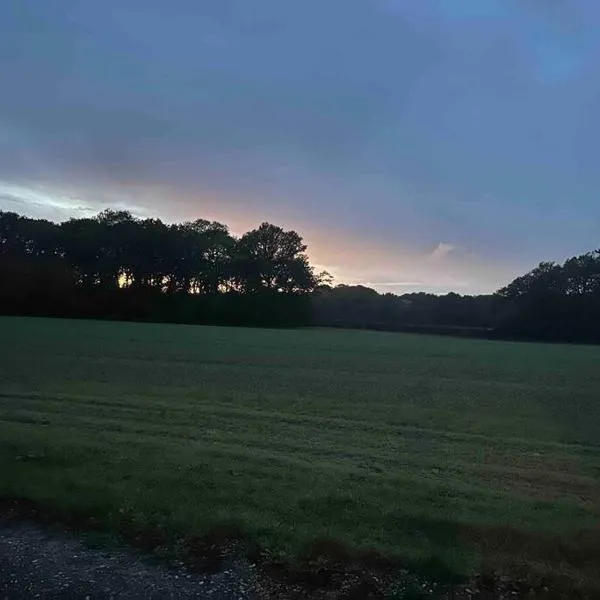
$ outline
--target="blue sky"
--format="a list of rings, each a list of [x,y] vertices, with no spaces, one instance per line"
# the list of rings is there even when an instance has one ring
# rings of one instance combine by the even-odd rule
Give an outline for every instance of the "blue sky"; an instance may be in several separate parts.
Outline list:
[[[207,217],[222,220],[238,233],[265,220],[297,229],[306,239],[313,262],[330,270],[338,281],[369,284],[384,292],[427,291],[490,292],[542,260],[559,260],[600,246],[600,169],[597,164],[600,135],[600,4],[595,0],[176,0],[169,3],[159,0],[3,0],[0,9],[0,209],[56,219],[87,214],[108,206],[128,207],[138,215],[157,215],[167,220]]]

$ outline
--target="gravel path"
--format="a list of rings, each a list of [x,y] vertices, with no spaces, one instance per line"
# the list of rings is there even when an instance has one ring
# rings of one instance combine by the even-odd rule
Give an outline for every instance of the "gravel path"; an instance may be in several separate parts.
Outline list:
[[[249,565],[240,563],[228,566],[220,573],[213,575],[199,575],[190,573],[183,568],[173,568],[147,561],[126,550],[103,550],[90,548],[77,539],[54,530],[48,530],[29,523],[4,522],[0,519],[0,600],[57,599],[65,600],[172,599],[254,600],[253,568]]]

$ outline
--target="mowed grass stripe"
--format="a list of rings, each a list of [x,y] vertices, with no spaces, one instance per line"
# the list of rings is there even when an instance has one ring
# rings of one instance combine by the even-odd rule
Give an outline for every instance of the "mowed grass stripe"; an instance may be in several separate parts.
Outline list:
[[[255,436],[245,436],[234,442],[212,437],[200,436],[183,432],[175,438],[165,432],[143,428],[122,426],[110,429],[110,440],[122,438],[130,445],[133,438],[139,444],[147,440],[152,442],[159,438],[174,438],[178,447],[184,441],[188,442],[191,449],[204,459],[222,455],[245,457],[250,455],[269,461],[273,460],[286,461],[295,467],[301,464],[313,469],[335,469],[349,473],[360,472],[378,478],[383,477],[405,484],[411,480],[422,481],[428,478],[442,485],[458,485],[495,492],[511,489],[520,496],[542,500],[563,498],[565,493],[577,491],[579,501],[598,514],[599,496],[595,479],[572,473],[567,467],[560,471],[555,468],[544,470],[543,475],[538,472],[544,468],[544,462],[540,461],[534,470],[531,466],[505,466],[494,464],[481,464],[477,469],[470,461],[455,457],[445,465],[435,458],[421,458],[418,462],[405,453],[400,459],[392,457],[375,459],[367,452],[355,452],[335,451],[323,445],[312,447],[308,450],[299,445],[273,441],[265,443]],[[78,425],[78,430],[94,433],[99,431],[83,419]],[[70,434],[73,424],[57,427],[55,433]],[[12,423],[32,423],[29,419],[24,421],[18,420]],[[44,449],[43,456],[48,456]]]
[[[111,417],[89,414],[69,414],[66,420],[58,406],[55,411],[18,409],[5,413],[4,420],[16,423],[39,423],[49,427],[78,431],[123,433],[140,443],[145,438],[173,438],[201,444],[198,450],[205,454],[217,454],[223,451],[234,453],[241,447],[241,454],[248,454],[248,448],[257,456],[276,457],[293,456],[295,462],[303,461],[315,467],[328,468],[337,463],[348,467],[386,476],[396,471],[415,474],[422,478],[426,470],[443,473],[443,482],[462,481],[476,487],[484,479],[487,485],[499,489],[506,485],[527,495],[544,499],[550,497],[559,498],[566,489],[577,487],[580,499],[594,506],[598,496],[595,489],[595,481],[589,477],[577,476],[571,472],[573,457],[557,456],[503,456],[501,447],[493,453],[493,457],[482,456],[476,444],[457,446],[453,444],[442,447],[432,439],[427,446],[422,444],[418,453],[404,440],[385,438],[376,446],[349,449],[344,446],[345,438],[341,438],[335,443],[328,432],[326,438],[318,431],[306,436],[311,442],[302,444],[286,441],[295,438],[294,431],[277,431],[277,437],[261,436],[247,433],[247,421],[245,413],[235,423],[230,419],[220,422],[203,421],[203,426],[189,425],[189,419],[178,423],[170,419],[168,427],[157,424],[152,416],[141,419],[135,415]]]
[[[62,420],[70,416],[71,412],[65,412],[65,402],[85,411],[88,417],[95,415],[101,417],[118,413],[118,420],[134,419],[138,422],[156,423],[158,419],[168,417],[169,426],[188,426],[192,418],[198,418],[198,427],[207,428],[221,426],[227,429],[247,429],[254,424],[266,425],[271,421],[282,435],[304,432],[307,425],[326,433],[332,441],[338,436],[341,443],[347,444],[347,435],[367,431],[381,436],[370,440],[370,446],[388,447],[390,437],[400,438],[434,439],[439,443],[446,443],[456,448],[455,442],[477,445],[494,440],[494,436],[474,433],[468,433],[404,424],[394,424],[374,423],[370,421],[294,414],[282,412],[277,413],[259,408],[240,408],[234,404],[202,399],[192,399],[185,401],[154,401],[144,398],[119,400],[102,397],[42,397],[36,394],[4,395],[0,400],[4,418],[10,414],[7,410],[28,410],[36,420],[43,421],[44,415],[59,414]],[[517,451],[521,453],[537,450],[536,455],[543,451],[544,456],[555,457],[565,453],[583,454],[591,458],[596,457],[600,460],[600,445],[560,442],[500,436],[496,435],[496,440],[502,447],[496,449],[496,453]]]
[[[492,471],[499,465],[507,465],[513,470],[516,478],[522,472],[535,469],[552,473],[556,471],[568,472],[572,470],[574,454],[563,447],[545,448],[543,453],[522,449],[517,453],[500,445],[483,454],[480,448],[481,439],[464,438],[459,445],[456,438],[446,439],[440,432],[404,431],[393,429],[389,434],[368,438],[371,443],[354,445],[351,451],[347,448],[347,436],[350,431],[329,426],[307,430],[303,424],[278,422],[258,413],[249,414],[245,411],[214,415],[207,411],[202,414],[197,425],[189,425],[194,417],[185,411],[178,420],[169,415],[169,426],[162,426],[158,423],[165,418],[166,410],[159,415],[129,410],[127,415],[120,414],[115,417],[114,411],[92,407],[82,413],[65,414],[58,400],[50,411],[45,401],[39,408],[4,411],[5,416],[28,422],[37,422],[47,425],[52,422],[51,415],[63,425],[69,424],[73,427],[112,429],[141,433],[146,430],[155,435],[167,436],[172,435],[193,439],[237,438],[245,444],[261,445],[267,439],[265,446],[284,448],[298,452],[303,448],[302,444],[282,443],[282,439],[297,439],[301,432],[310,443],[310,453],[337,457],[342,460],[366,461],[376,469],[387,469],[396,466],[405,468],[412,465],[431,468],[443,468],[448,471],[450,464],[455,469],[474,463],[479,465],[477,472]],[[261,436],[247,434],[253,418],[259,420]],[[415,442],[420,443],[419,452],[413,452]],[[359,430],[361,423],[352,423]]]
[[[561,517],[570,513],[581,525],[587,522],[581,512],[574,507],[558,510],[552,504],[514,502],[501,491],[472,486],[465,481],[450,482],[446,475],[422,473],[416,486],[412,475],[399,471],[378,474],[362,472],[356,468],[326,461],[308,461],[294,455],[252,447],[243,447],[231,444],[215,444],[207,449],[204,444],[184,443],[174,438],[157,443],[156,437],[139,435],[135,447],[131,444],[133,437],[125,432],[112,432],[99,443],[90,443],[89,435],[77,440],[76,452],[67,444],[57,451],[49,451],[43,438],[36,448],[42,454],[38,461],[33,455],[33,465],[44,472],[55,463],[61,466],[69,489],[77,486],[78,478],[93,478],[98,470],[111,477],[118,471],[133,474],[137,483],[151,493],[153,485],[170,483],[174,472],[179,485],[178,494],[190,487],[214,487],[215,476],[224,489],[236,490],[236,477],[243,475],[244,490],[264,495],[264,486],[278,481],[286,484],[279,489],[290,493],[272,500],[263,510],[288,512],[302,498],[314,498],[315,503],[338,497],[353,497],[357,503],[378,506],[383,502],[383,509],[399,515],[390,500],[407,502],[407,514],[422,515],[423,509],[437,513],[436,519],[486,523],[490,518],[497,518],[499,509],[508,510],[514,522],[534,528],[553,518],[552,527],[565,527]],[[151,456],[157,456],[162,449],[168,451],[160,469],[137,461],[149,451]],[[247,502],[237,493],[223,502]],[[478,508],[473,512],[463,506],[463,499],[467,499]],[[140,494],[143,490],[136,488],[134,495]],[[228,468],[220,474],[219,466]],[[162,503],[161,510],[169,510]],[[365,540],[371,539],[375,529]],[[301,500],[309,506],[310,500]],[[116,453],[117,461],[110,457]],[[222,478],[225,473],[231,477]]]
[[[561,403],[569,403],[571,410],[585,425],[596,400],[585,393],[573,398],[569,395],[544,394],[529,398],[525,395],[510,392],[504,395],[511,400],[495,403],[490,400],[492,393],[477,395],[475,390],[469,401],[477,407],[476,419],[470,412],[465,412],[470,398],[464,396],[464,390],[458,395],[456,390],[448,389],[438,392],[433,400],[427,390],[414,389],[409,398],[399,396],[395,403],[388,401],[348,399],[346,410],[342,399],[330,400],[326,397],[315,399],[295,396],[289,393],[278,395],[265,393],[258,395],[244,391],[239,393],[235,390],[224,394],[210,388],[191,397],[170,388],[159,393],[156,389],[145,399],[149,407],[176,408],[198,407],[209,402],[233,406],[237,409],[262,410],[266,416],[268,409],[273,409],[283,417],[293,411],[294,418],[320,419],[325,418],[340,419],[344,421],[363,421],[374,430],[381,426],[412,426],[439,431],[456,431],[459,435],[478,434],[487,437],[508,436],[512,439],[516,439],[515,433],[527,426],[527,439],[551,442],[579,443],[590,446],[599,444],[598,436],[593,435],[595,423],[591,422],[590,434],[584,437],[579,435],[576,429],[568,427],[559,431],[555,422]],[[115,403],[125,405],[133,403],[125,392]],[[369,420],[364,419],[366,403],[369,407]],[[444,408],[442,400],[444,395],[451,399]],[[113,400],[101,399],[96,402],[108,402],[112,404]],[[418,401],[423,391],[422,404]]]

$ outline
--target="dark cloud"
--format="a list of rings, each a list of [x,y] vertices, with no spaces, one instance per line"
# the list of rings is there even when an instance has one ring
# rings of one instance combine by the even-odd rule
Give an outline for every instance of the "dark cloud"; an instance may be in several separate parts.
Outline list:
[[[5,74],[10,83],[0,101],[2,119],[36,138],[34,143],[73,167],[107,170],[113,177],[199,177],[231,180],[231,170],[239,169],[242,176],[250,176],[261,155],[324,168],[354,162],[362,145],[388,121],[396,105],[408,94],[411,84],[432,59],[429,44],[400,23],[391,24],[357,2],[306,3],[258,2],[249,7],[247,2],[180,2],[167,9],[165,3],[130,0],[109,6],[88,2],[55,2],[53,14],[37,15],[37,3],[27,2],[15,10],[17,23],[4,22],[13,35],[6,42],[11,49]],[[30,33],[19,39],[19,29]]]

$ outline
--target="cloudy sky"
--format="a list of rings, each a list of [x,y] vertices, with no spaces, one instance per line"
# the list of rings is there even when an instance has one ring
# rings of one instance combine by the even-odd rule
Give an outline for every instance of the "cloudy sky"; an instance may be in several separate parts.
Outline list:
[[[330,270],[339,282],[364,283],[388,292],[427,291],[489,292],[541,261],[557,259],[600,247],[600,2],[593,0],[171,0],[1,0],[0,5],[0,209],[60,220],[114,206],[172,221],[200,217],[222,220],[237,234],[266,220],[298,230],[306,239],[313,262]]]

